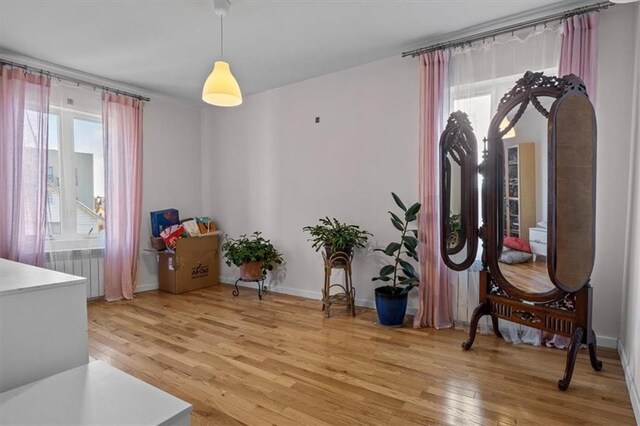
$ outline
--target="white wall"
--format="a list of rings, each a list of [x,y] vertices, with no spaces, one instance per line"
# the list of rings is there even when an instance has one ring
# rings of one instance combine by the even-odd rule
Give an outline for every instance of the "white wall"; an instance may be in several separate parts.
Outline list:
[[[594,328],[597,334],[616,338],[620,336],[620,302],[622,298],[622,288],[625,252],[627,209],[628,201],[626,195],[629,187],[630,123],[632,101],[631,90],[633,83],[632,70],[635,50],[634,41],[635,15],[636,5],[619,4],[601,13],[599,45],[598,86],[596,109],[598,124],[596,229],[596,257],[592,279],[594,291]]]
[[[318,298],[322,281],[321,257],[312,250],[300,228],[315,222],[320,215],[329,215],[362,226],[375,234],[374,245],[381,246],[396,236],[384,213],[393,206],[388,192],[395,191],[408,202],[417,198],[418,108],[418,67],[415,61],[398,56],[247,97],[241,107],[233,109],[203,108],[203,152],[204,210],[217,219],[222,230],[232,235],[260,230],[273,239],[288,261],[285,274],[277,284],[278,290]],[[594,298],[594,327],[599,335],[611,337],[600,342],[614,346],[620,332],[620,309],[627,203],[624,195],[628,187],[630,86],[634,41],[628,35],[634,26],[633,5],[619,5],[601,13],[597,114],[599,128],[597,226],[597,257],[593,274]],[[354,283],[361,303],[371,302],[374,286],[369,279],[377,272],[376,257],[366,251],[359,253],[354,269]],[[231,282],[236,274],[223,266],[221,273],[224,280]],[[320,116],[320,124],[313,123],[316,116]]]
[[[620,345],[619,349],[627,378],[627,382],[636,418],[640,420],[640,401],[638,397],[640,381],[640,337],[638,333],[640,322],[639,308],[640,304],[640,165],[640,7],[638,7],[635,19],[636,25],[636,39],[634,83],[632,93],[634,98],[631,119],[632,127],[630,165],[631,170],[629,196],[628,236],[622,306]]]
[[[205,210],[214,217],[223,231],[233,236],[260,230],[273,240],[287,261],[285,275],[278,277],[277,290],[319,299],[323,280],[322,257],[312,249],[302,228],[316,223],[319,217],[326,215],[359,225],[374,234],[372,246],[383,246],[399,237],[388,220],[387,211],[395,208],[390,192],[395,191],[407,204],[417,201],[418,105],[419,80],[417,61],[404,59],[398,56],[247,97],[242,106],[232,109],[208,108],[203,111],[203,181],[208,182],[205,191]],[[363,304],[373,299],[374,283],[370,282],[380,266],[370,248],[357,253],[353,269],[353,279],[357,298]],[[220,272],[224,281],[232,283],[236,274],[225,266]],[[315,123],[315,116],[320,117],[320,123]]]
[[[168,97],[151,94],[151,101],[145,104],[143,136],[143,192],[141,226],[141,249],[149,248],[150,224],[149,212],[169,208],[175,208],[179,210],[181,218],[203,215],[202,193],[203,189],[202,176],[200,117],[199,108],[194,106]],[[157,264],[156,255],[151,252],[141,251],[139,267],[139,276],[137,292],[157,288]]]

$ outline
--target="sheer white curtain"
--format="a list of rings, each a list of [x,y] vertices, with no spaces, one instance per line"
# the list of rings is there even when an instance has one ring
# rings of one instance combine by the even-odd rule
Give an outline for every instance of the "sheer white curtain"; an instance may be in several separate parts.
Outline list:
[[[557,74],[561,45],[560,24],[549,24],[496,37],[452,49],[449,70],[450,93],[449,111],[462,110],[469,115],[479,145],[478,150],[479,162],[483,149],[483,140],[486,136],[490,121],[501,98],[526,71],[541,71],[553,75]],[[478,259],[469,270],[458,273],[451,272],[451,287],[454,323],[457,328],[467,328],[473,311],[478,303],[479,272],[483,267]],[[524,342],[539,345],[541,341],[541,331],[506,321],[500,320],[500,329],[506,340],[516,343]],[[488,333],[491,329],[489,317],[484,317],[479,324],[479,331]],[[536,155],[546,156],[546,150]],[[478,258],[482,255],[480,244]],[[539,200],[545,200],[542,193]]]

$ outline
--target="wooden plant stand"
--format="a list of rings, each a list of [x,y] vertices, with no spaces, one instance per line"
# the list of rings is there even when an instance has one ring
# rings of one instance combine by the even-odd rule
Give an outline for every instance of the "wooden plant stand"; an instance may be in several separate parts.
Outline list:
[[[322,308],[326,318],[330,318],[330,309],[332,304],[346,305],[347,309],[351,311],[353,317],[355,317],[355,290],[352,286],[352,276],[351,271],[352,255],[342,252],[335,252],[329,257],[323,252],[324,268],[325,275],[324,278],[323,296],[322,300],[323,304]],[[333,269],[344,269],[344,284],[337,283],[331,284],[331,274]],[[337,293],[331,294],[331,288],[338,287],[341,291]]]

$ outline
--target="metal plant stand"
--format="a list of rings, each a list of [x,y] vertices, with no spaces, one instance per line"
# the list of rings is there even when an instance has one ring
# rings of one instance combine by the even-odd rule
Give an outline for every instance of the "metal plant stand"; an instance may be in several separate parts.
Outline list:
[[[323,293],[323,309],[326,318],[330,318],[330,309],[332,304],[337,304],[346,305],[347,309],[351,311],[353,317],[355,317],[355,290],[352,286],[352,280],[351,267],[352,255],[342,252],[336,252],[329,257],[323,252],[324,268],[325,272]],[[345,278],[344,284],[335,283],[331,285],[331,273],[333,269],[343,269]],[[340,293],[331,294],[331,289],[335,287],[342,289]]]
[[[238,278],[234,284],[235,288],[232,293],[234,297],[239,295],[238,282],[256,282],[258,285],[258,295],[260,300],[262,300],[262,295],[267,291],[267,287],[264,283],[266,279],[265,274],[260,277],[252,279]]]

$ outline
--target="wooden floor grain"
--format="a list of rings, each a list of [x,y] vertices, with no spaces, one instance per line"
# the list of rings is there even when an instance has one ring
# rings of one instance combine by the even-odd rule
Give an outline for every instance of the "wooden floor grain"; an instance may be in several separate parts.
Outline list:
[[[222,285],[177,296],[155,291],[140,294],[132,301],[89,303],[90,354],[194,405],[191,424],[309,425],[518,424],[598,423],[603,424],[635,424],[619,358],[614,350],[600,350],[604,371],[594,372],[590,367],[586,350],[580,353],[571,387],[567,392],[557,391],[556,384],[564,369],[565,353],[559,350],[509,344],[492,336],[479,336],[470,352],[461,351],[460,344],[467,336],[462,331],[405,328],[393,329],[383,328],[375,324],[375,311],[357,307],[357,316],[353,318],[340,308],[334,308],[330,320],[323,317],[320,301],[268,292],[260,302],[256,290],[242,288],[239,297],[231,297],[231,286]]]

